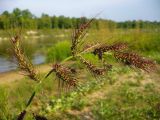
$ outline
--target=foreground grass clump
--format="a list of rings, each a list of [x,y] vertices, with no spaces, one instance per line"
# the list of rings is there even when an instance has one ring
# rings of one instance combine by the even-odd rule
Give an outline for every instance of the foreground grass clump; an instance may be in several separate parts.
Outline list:
[[[0,85],[0,107],[1,105],[0,119],[5,120],[16,120],[17,116],[17,113],[19,113],[25,108],[28,96],[30,96],[34,89],[34,87],[36,84],[32,81],[28,81],[28,78],[24,78],[16,81],[13,81],[12,84],[5,84]],[[41,89],[39,92],[39,93],[33,102],[31,110],[38,111],[42,109],[43,108],[39,105],[46,103],[44,102],[48,102],[49,101],[47,100],[52,98],[50,97],[56,95],[56,85],[55,87],[56,82],[54,83],[52,79],[47,78],[46,80],[47,84],[44,84],[44,83],[37,89]],[[33,120],[33,119],[32,115],[27,115],[26,119],[29,120]],[[43,87],[44,89],[43,91],[42,89]],[[42,75],[43,77],[43,74]]]

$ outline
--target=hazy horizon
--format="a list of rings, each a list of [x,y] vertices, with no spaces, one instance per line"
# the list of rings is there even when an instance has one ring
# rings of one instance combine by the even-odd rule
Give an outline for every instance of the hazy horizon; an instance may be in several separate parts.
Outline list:
[[[7,11],[11,12],[14,8],[18,8],[22,10],[27,9],[29,9],[32,13],[38,17],[43,13],[45,13],[51,16],[55,15],[58,16],[62,15],[72,17],[79,17],[84,16],[89,17],[93,17],[98,13],[102,11],[102,12],[99,16],[100,18],[109,19],[116,21],[137,20],[159,21],[160,21],[160,12],[159,14],[160,8],[160,1],[158,0],[147,0],[149,1],[141,0],[114,0],[110,1],[102,0],[87,0],[89,1],[83,0],[66,0],[68,1],[62,0],[12,0],[0,0],[0,13],[2,13],[7,10]]]

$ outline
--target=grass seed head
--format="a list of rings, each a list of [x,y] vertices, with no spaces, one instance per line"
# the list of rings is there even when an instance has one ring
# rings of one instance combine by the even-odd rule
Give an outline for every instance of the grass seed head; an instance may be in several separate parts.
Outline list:
[[[72,44],[71,48],[72,54],[74,57],[77,53],[77,49],[78,45],[84,37],[86,35],[87,31],[87,30],[94,19],[92,19],[86,23],[82,23],[78,28],[73,30],[72,35]]]
[[[23,120],[27,112],[26,111],[25,109],[24,111],[23,111],[18,115],[17,120]]]
[[[52,70],[47,74],[48,77],[50,73],[51,74],[53,72],[55,72],[57,77],[58,77],[58,79],[62,80],[67,84],[70,86],[76,87],[77,83],[77,79],[75,77],[74,78],[72,74],[76,73],[74,72],[76,71],[67,67],[65,67],[61,65],[56,63],[57,64],[55,64],[52,66]]]
[[[120,43],[116,43],[112,45],[102,45],[94,50],[93,53],[94,55],[98,55],[99,59],[102,59],[103,55],[104,52],[111,51],[119,51],[123,50],[127,48],[127,44],[126,43],[122,43],[118,42]]]
[[[15,58],[17,59],[18,65],[21,70],[25,72],[25,75],[29,77],[31,79],[37,81],[39,81],[39,77],[38,79],[36,71],[34,68],[31,62],[27,59],[26,58],[24,54],[21,49],[20,44],[20,38],[17,34],[15,37],[11,38],[11,40],[10,40],[13,46],[13,50]]]
[[[115,56],[116,59],[120,60],[126,64],[128,65],[132,65],[143,70],[147,72],[150,72],[156,69],[156,65],[153,61],[145,59],[137,54],[135,53],[130,53],[116,52],[114,56]]]
[[[86,65],[86,66],[93,74],[98,75],[104,75],[104,74],[106,70],[107,69],[102,68],[98,68],[94,65],[86,60],[81,56],[79,56],[80,61],[84,64]]]

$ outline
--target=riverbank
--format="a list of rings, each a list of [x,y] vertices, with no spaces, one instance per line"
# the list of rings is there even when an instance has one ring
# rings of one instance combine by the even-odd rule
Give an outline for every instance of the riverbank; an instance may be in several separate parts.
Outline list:
[[[12,70],[12,71],[0,73],[0,84],[5,84],[15,81],[20,80],[25,77],[21,71],[17,70]],[[46,71],[46,73],[50,70],[51,66],[52,65],[46,64],[40,64],[42,65],[37,65],[36,68],[36,70],[42,72],[40,73],[45,73]]]

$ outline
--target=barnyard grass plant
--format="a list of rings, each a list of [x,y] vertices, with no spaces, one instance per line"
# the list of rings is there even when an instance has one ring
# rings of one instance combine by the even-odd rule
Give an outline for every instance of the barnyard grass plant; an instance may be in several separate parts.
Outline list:
[[[63,88],[75,90],[78,88],[79,84],[78,79],[75,74],[77,70],[73,68],[66,67],[64,64],[65,62],[71,60],[73,57],[75,61],[79,61],[86,66],[87,69],[91,72],[94,77],[97,76],[104,76],[107,71],[112,69],[111,65],[107,65],[107,67],[100,67],[90,62],[86,59],[82,57],[83,54],[90,53],[96,55],[98,55],[99,61],[101,63],[102,63],[103,55],[109,53],[114,56],[114,58],[125,63],[125,65],[129,65],[134,66],[148,72],[155,70],[156,66],[155,62],[151,60],[145,59],[136,53],[128,52],[128,48],[127,43],[115,43],[111,45],[106,44],[97,42],[97,44],[92,44],[88,47],[85,47],[84,43],[86,43],[84,39],[87,33],[88,29],[91,25],[91,24],[94,20],[94,18],[85,23],[82,23],[79,27],[74,29],[72,33],[71,42],[71,55],[60,63],[53,63],[52,67],[50,71],[45,74],[47,75],[43,78],[40,78],[33,65],[27,58],[21,48],[21,44],[22,40],[20,39],[20,35],[16,35],[11,38],[10,40],[13,46],[13,54],[15,57],[20,70],[21,70],[26,73],[24,75],[28,76],[31,80],[33,80],[37,82],[37,84],[34,91],[29,98],[28,102],[26,104],[26,108],[18,115],[17,120],[22,120],[24,119],[26,114],[29,113],[28,108],[31,104],[38,91],[37,88],[51,73],[54,73],[56,77],[57,83],[59,88]],[[33,117],[37,120],[42,119],[40,120],[45,120],[48,118],[34,114],[33,113]]]

